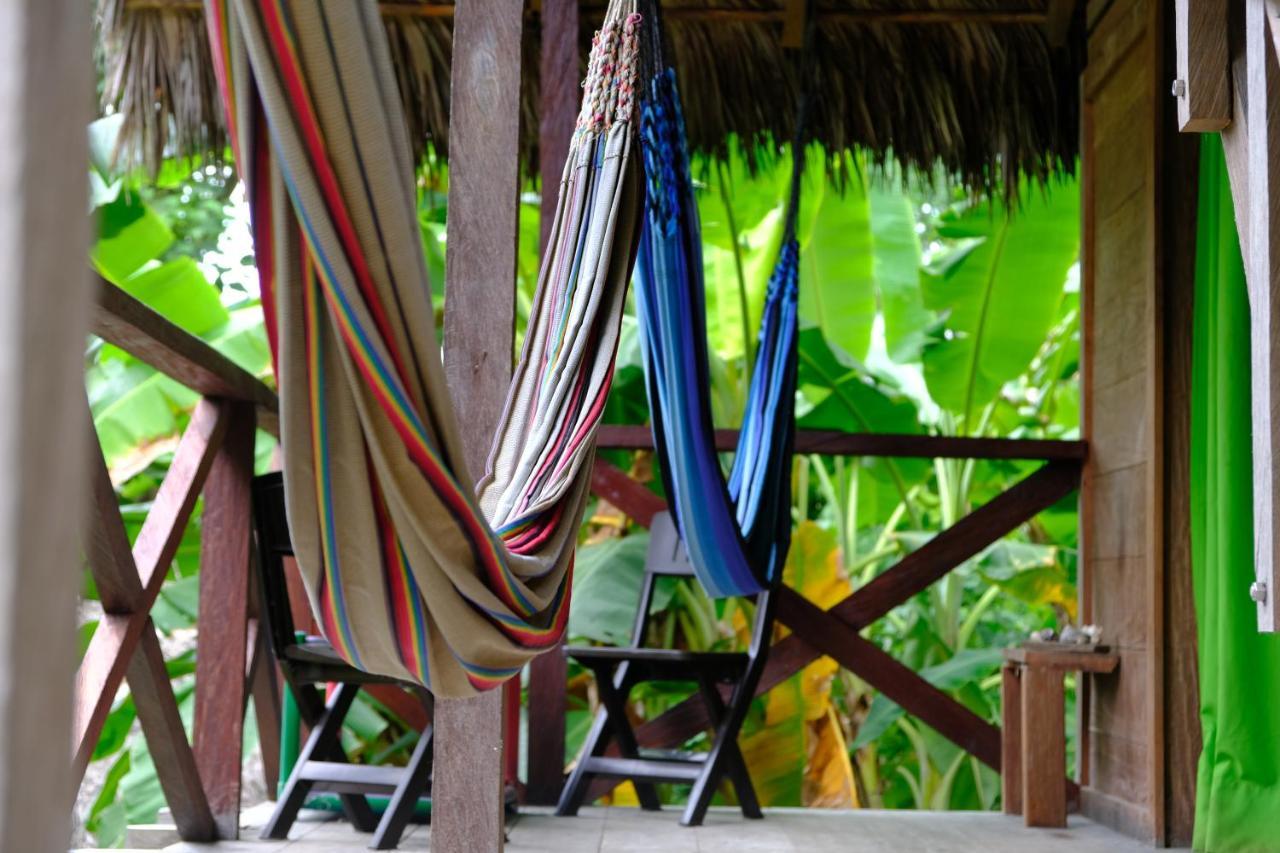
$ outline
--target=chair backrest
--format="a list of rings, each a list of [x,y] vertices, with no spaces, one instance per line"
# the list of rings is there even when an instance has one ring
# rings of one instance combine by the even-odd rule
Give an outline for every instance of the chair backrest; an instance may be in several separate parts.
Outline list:
[[[262,597],[262,616],[266,620],[274,651],[278,660],[284,660],[285,648],[297,644],[285,572],[285,558],[294,554],[287,520],[283,476],[279,471],[255,477],[252,483],[252,504]]]
[[[649,618],[658,579],[664,577],[696,577],[691,561],[677,530],[670,512],[662,512],[654,516],[650,528],[650,540],[646,558],[644,579],[632,639],[633,647],[643,647]],[[774,605],[772,593],[766,590],[754,596],[756,610],[748,653],[754,659],[762,659],[771,639],[774,615]]]

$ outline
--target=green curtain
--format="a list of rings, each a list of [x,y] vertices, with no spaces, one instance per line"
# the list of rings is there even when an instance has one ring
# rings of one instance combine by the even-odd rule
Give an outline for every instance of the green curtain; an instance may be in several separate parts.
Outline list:
[[[1217,136],[1203,137],[1199,191],[1193,350],[1191,496],[1193,569],[1199,644],[1199,669],[1203,747],[1198,772],[1194,846],[1200,851],[1280,851],[1280,636],[1258,634],[1254,606],[1247,592],[1253,577],[1249,311],[1242,259],[1221,143]]]

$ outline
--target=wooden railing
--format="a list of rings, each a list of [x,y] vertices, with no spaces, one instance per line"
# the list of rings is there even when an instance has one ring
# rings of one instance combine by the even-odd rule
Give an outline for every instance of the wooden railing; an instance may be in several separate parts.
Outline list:
[[[241,739],[247,698],[253,696],[269,791],[278,777],[279,707],[278,681],[264,631],[259,631],[251,573],[249,496],[255,428],[278,432],[278,404],[275,392],[205,343],[183,331],[119,289],[101,280],[93,332],[202,395],[139,535],[130,549],[115,493],[100,451],[94,464],[93,518],[84,549],[105,612],[77,673],[74,768],[81,778],[122,681],[128,682],[161,785],[179,831],[188,840],[235,837],[239,816]],[[780,592],[779,619],[792,633],[773,647],[759,690],[762,694],[826,654],[998,772],[1000,765],[1000,731],[864,638],[860,631],[1077,488],[1086,451],[1084,442],[986,439],[799,431],[796,452],[845,456],[1040,460],[1046,464],[826,611],[786,587]],[[187,741],[150,613],[199,496],[203,497],[194,744]],[[528,718],[530,727],[527,796],[531,802],[554,802],[563,780],[566,703],[564,657],[553,653],[537,658],[530,673]],[[600,458],[592,471],[592,490],[645,526],[666,504],[656,493]],[[711,724],[707,710],[696,696],[641,726],[636,733],[644,747],[676,747]],[[651,449],[648,427],[606,426],[599,431],[599,449]],[[737,432],[723,429],[716,434],[717,447],[728,452],[736,446]],[[404,705],[391,690],[378,696],[393,707]]]
[[[1046,463],[1019,482],[944,531],[826,611],[784,585],[779,596],[778,619],[792,633],[773,646],[757,692],[765,693],[825,654],[999,773],[1000,767],[1000,731],[859,634],[863,629],[1078,488],[1087,449],[1084,442],[869,434],[801,430],[796,437],[796,452],[844,456],[1036,460]],[[538,737],[529,737],[529,794],[539,802],[554,802],[562,776],[564,664],[548,654],[536,662],[530,678],[530,726],[537,725]],[[643,525],[667,507],[660,497],[616,467],[598,459],[593,472],[592,490]],[[711,718],[700,697],[696,695],[636,729],[640,747],[673,748],[711,726]],[[648,427],[602,427],[597,445],[601,449],[649,449],[654,446]],[[715,434],[718,448],[729,452],[736,447],[737,432],[723,429]],[[603,781],[592,795],[602,795],[615,783]],[[1068,789],[1073,802],[1078,799],[1078,787],[1069,780]]]
[[[81,779],[122,681],[127,680],[162,790],[182,837],[190,840],[236,837],[241,783],[240,757],[246,701],[253,695],[269,790],[274,789],[279,745],[279,693],[265,631],[259,631],[250,576],[250,495],[256,427],[276,431],[278,407],[275,392],[204,342],[188,334],[115,286],[100,280],[93,332],[202,395],[136,540],[130,549],[114,489],[95,436],[93,442],[93,509],[84,549],[104,613],[77,672],[73,767],[76,780]],[[194,743],[188,743],[150,614],[200,495],[203,499],[196,668]]]

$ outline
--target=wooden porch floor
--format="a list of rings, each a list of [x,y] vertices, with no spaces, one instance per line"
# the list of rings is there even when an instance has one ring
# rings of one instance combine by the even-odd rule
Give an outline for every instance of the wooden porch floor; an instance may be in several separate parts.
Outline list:
[[[1152,848],[1073,815],[1066,830],[1030,830],[1019,819],[979,812],[836,811],[789,809],[770,809],[762,822],[745,822],[736,811],[712,809],[703,828],[680,828],[676,809],[653,814],[627,808],[585,808],[578,818],[556,818],[544,809],[528,809],[508,825],[508,853],[622,853],[626,851],[663,851],[667,853],[710,853],[714,851],[785,853],[880,853],[884,851],[956,851],[1064,853],[1135,853]],[[242,840],[211,845],[178,843],[162,848],[170,853],[276,853],[334,853],[364,849],[370,837],[354,832],[348,824],[323,813],[305,812],[287,841],[269,842],[254,840],[270,811],[270,803],[245,812]],[[413,825],[400,846],[403,851],[425,851],[429,849],[430,826]]]

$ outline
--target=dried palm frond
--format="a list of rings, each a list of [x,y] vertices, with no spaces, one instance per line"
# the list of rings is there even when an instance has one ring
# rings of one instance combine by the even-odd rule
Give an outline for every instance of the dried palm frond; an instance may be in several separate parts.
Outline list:
[[[928,172],[940,170],[975,190],[1013,192],[1020,173],[1042,181],[1073,169],[1078,150],[1079,116],[1078,81],[1084,58],[1079,36],[1053,48],[1041,23],[1047,0],[962,0],[819,0],[814,52],[816,86],[808,136],[832,152],[860,149],[877,165],[888,161]],[[672,65],[678,69],[691,147],[700,152],[722,156],[735,141],[752,161],[775,152],[792,134],[801,81],[795,52],[781,47],[780,0],[665,0]],[[156,170],[165,156],[189,154],[221,157],[227,141],[199,3],[188,0],[98,0],[106,70],[105,103],[125,114],[119,155],[126,164]],[[411,135],[420,155],[429,148],[446,157],[452,39],[451,6],[443,0],[383,0],[384,17]],[[526,166],[536,166],[539,20],[531,10],[525,30],[525,71],[522,95],[522,149]],[[604,3],[585,0],[582,12],[583,57]]]

